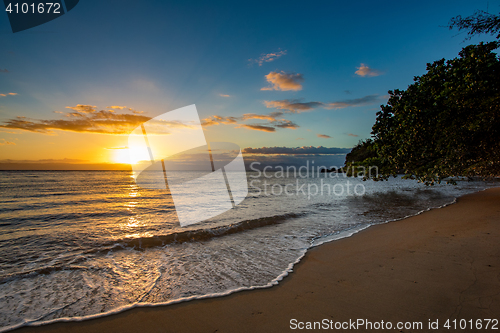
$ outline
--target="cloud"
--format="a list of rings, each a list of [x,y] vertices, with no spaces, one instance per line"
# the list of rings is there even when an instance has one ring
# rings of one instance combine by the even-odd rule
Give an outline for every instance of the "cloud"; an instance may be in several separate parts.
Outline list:
[[[7,73],[10,72],[6,69],[0,69],[0,73]]]
[[[62,160],[42,160],[38,161],[8,160],[0,160],[0,170],[120,170],[131,171],[130,164],[106,163],[88,163],[90,161],[70,159],[64,159]]]
[[[0,139],[0,146],[7,145],[16,145],[16,143],[14,142],[8,141],[4,139]]]
[[[128,110],[135,114],[142,114],[145,112],[143,111],[138,111],[131,108],[128,108]]]
[[[111,109],[117,109],[122,110],[128,108],[125,106],[109,106],[106,108]],[[130,107],[129,110],[131,110]]]
[[[361,63],[360,67],[356,67],[358,70],[354,73],[356,74],[363,77],[371,77],[378,76],[384,74],[380,71],[375,69],[373,69],[362,63]]]
[[[270,126],[260,125],[256,125],[242,124],[237,127],[247,128],[248,129],[261,131],[268,132],[275,132],[276,130],[276,128]]]
[[[360,136],[352,133],[348,133],[347,135],[353,137],[358,137]]]
[[[267,120],[272,122],[273,121],[277,121],[277,117],[283,115],[283,112],[273,112],[267,115],[263,115],[248,113],[250,114],[244,114],[241,118],[242,120],[255,119]]]
[[[265,76],[267,81],[273,85],[269,87],[260,88],[262,90],[266,90],[295,91],[302,90],[302,86],[300,82],[304,81],[302,74],[286,73],[282,71],[281,73],[275,72],[271,72]]]
[[[136,127],[151,118],[149,117],[134,114],[116,113],[110,110],[104,110],[96,111],[96,106],[78,104],[72,107],[65,107],[76,112],[70,112],[65,114],[66,119],[46,120],[32,119],[21,116],[8,120],[0,124],[0,128],[15,129],[41,133],[51,133],[55,130],[90,133],[111,134],[127,134]],[[171,126],[177,126],[177,124],[172,123]]]
[[[14,96],[18,94],[16,93],[3,93],[1,94],[0,95],[1,97],[12,96]]]
[[[289,120],[284,120],[278,121],[273,124],[275,127],[282,128],[297,129],[299,126],[295,123]]]
[[[289,100],[289,99],[282,100],[268,101],[264,101],[265,106],[268,108],[274,108],[279,109],[286,110],[292,113],[298,113],[310,111],[316,108],[335,109],[339,109],[349,107],[353,107],[366,105],[371,104],[379,100],[381,98],[376,94],[372,95],[368,95],[360,98],[354,99],[345,100],[336,102],[326,103],[316,101],[306,102],[302,102],[298,99]]]
[[[265,106],[268,108],[273,108],[287,110],[293,113],[298,113],[312,110],[312,109],[324,106],[324,103],[320,102],[299,102],[301,101],[296,99],[292,100],[286,100],[268,101],[264,101]]]
[[[231,96],[227,94],[222,94],[222,93],[218,95],[221,97],[229,98]]]
[[[304,138],[300,137],[295,140],[306,140]]]
[[[376,94],[372,95],[368,95],[360,98],[341,101],[337,102],[327,103],[325,106],[326,109],[339,109],[349,107],[353,107],[366,105],[371,104],[379,100],[379,96]]]
[[[74,159],[65,158],[63,159],[49,159],[29,160],[18,160],[6,159],[0,160],[0,163],[26,163],[30,164],[35,163],[84,163],[89,162],[88,160]]]
[[[85,113],[92,113],[96,111],[96,106],[87,105],[77,104],[76,106],[70,107],[72,106],[68,106],[65,108],[71,109],[78,112]]]
[[[225,117],[216,115],[206,118],[202,120],[202,126],[210,126],[222,124],[238,124],[237,128],[244,128],[256,130],[261,131],[271,132],[275,132],[276,128],[280,128],[297,129],[299,125],[289,120],[282,118],[277,118],[283,115],[283,112],[277,111],[266,115],[249,113],[244,115],[240,117]],[[259,124],[243,124],[242,122],[249,120],[265,120],[269,123]]]
[[[333,137],[330,136],[325,134],[317,134],[317,137],[322,138],[328,139]]]
[[[204,126],[210,126],[222,124],[236,124],[238,118],[234,117],[227,117],[215,115],[212,116],[207,118],[206,118],[201,121],[201,125]]]
[[[249,62],[253,63],[257,63],[260,67],[261,66],[266,62],[271,62],[285,55],[286,55],[287,51],[285,50],[282,51],[274,52],[273,53],[263,54],[257,59],[249,59]]]
[[[261,154],[265,155],[272,154],[284,154],[288,155],[311,154],[323,154],[328,155],[345,154],[350,152],[352,148],[329,148],[321,146],[316,147],[312,146],[304,146],[295,148],[287,147],[272,147],[250,148],[244,148],[242,153],[251,154]]]

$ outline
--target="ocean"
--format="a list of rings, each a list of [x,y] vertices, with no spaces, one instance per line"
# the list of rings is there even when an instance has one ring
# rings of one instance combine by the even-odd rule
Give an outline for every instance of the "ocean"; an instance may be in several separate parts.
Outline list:
[[[223,295],[240,290],[273,286],[289,273],[310,247],[349,236],[372,225],[400,219],[434,208],[453,203],[457,197],[498,185],[494,182],[460,181],[455,185],[426,186],[415,181],[392,177],[389,181],[375,182],[333,174],[308,175],[248,172],[249,194],[243,202],[227,212],[198,224],[181,227],[178,222],[174,203],[167,191],[138,188],[130,171],[1,171],[0,177],[0,332],[21,326],[64,320],[78,320],[111,314],[133,307],[166,304],[193,299]],[[188,195],[197,196],[196,189],[187,189]],[[194,171],[177,171],[179,177]]]

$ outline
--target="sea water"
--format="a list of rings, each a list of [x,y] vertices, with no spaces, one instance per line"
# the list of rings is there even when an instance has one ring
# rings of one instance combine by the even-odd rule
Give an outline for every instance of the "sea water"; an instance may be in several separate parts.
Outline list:
[[[239,290],[273,286],[286,276],[310,247],[350,235],[371,225],[399,219],[452,203],[459,196],[499,184],[479,181],[459,181],[457,185],[426,186],[415,181],[392,178],[388,181],[376,182],[330,174],[319,174],[306,176],[248,172],[249,194],[243,202],[227,212],[198,224],[180,227],[172,199],[167,191],[138,188],[130,171],[2,171],[0,177],[0,332],[21,326],[64,320],[78,320],[115,313],[132,307],[156,305],[227,294]],[[186,193],[196,199],[196,189],[187,189]],[[179,171],[177,176],[182,177],[188,171]]]

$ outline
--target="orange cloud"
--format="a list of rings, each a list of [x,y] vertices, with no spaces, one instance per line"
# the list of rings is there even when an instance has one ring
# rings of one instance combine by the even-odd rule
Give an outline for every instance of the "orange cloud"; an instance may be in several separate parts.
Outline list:
[[[375,69],[373,69],[362,63],[361,63],[360,67],[356,67],[358,70],[354,73],[356,74],[363,77],[372,77],[381,75],[383,73]]]
[[[273,121],[277,121],[276,117],[280,116],[284,113],[280,112],[274,112],[268,115],[249,114],[245,114],[242,116],[242,120],[255,119],[267,120],[271,122]]]
[[[8,141],[4,139],[0,139],[0,146],[7,145],[16,145],[16,143],[14,142]]]
[[[5,97],[10,95],[11,96],[17,95],[17,93],[4,93],[6,94],[3,93],[1,94],[0,95],[1,97]]]
[[[317,134],[317,137],[322,138],[328,139],[333,137],[330,136],[325,134]]]
[[[263,54],[257,59],[250,59],[248,60],[252,63],[256,63],[260,66],[261,66],[266,62],[271,62],[279,58],[284,55],[286,55],[287,51],[285,50],[277,52],[272,53],[264,54]]]
[[[49,120],[45,120],[31,119],[21,116],[8,120],[0,125],[0,128],[15,129],[41,133],[52,133],[53,130],[107,134],[127,134],[136,127],[151,118],[134,114],[117,114],[110,110],[106,110],[96,111],[95,106],[85,105],[79,104],[73,107],[65,107],[77,111],[64,114],[69,119]]]
[[[222,94],[222,93],[218,95],[221,97],[229,98],[231,96],[227,94]]]
[[[127,108],[126,106],[109,106],[106,108],[111,109],[117,109],[121,110]],[[130,108],[129,109],[130,111]]]
[[[145,112],[143,111],[138,111],[131,108],[128,108],[128,110],[135,114],[141,114]]]
[[[223,124],[233,124],[237,123],[237,118],[235,117],[226,117],[215,115],[212,116],[207,118],[206,118],[201,121],[201,125],[204,126],[209,126]]]
[[[360,136],[352,133],[349,133],[346,135],[354,137],[358,137]]]
[[[68,106],[66,108],[74,110],[78,112],[85,113],[92,113],[96,111],[96,106],[87,105],[77,104],[77,105],[72,107]]]
[[[262,125],[254,125],[243,124],[238,126],[239,127],[241,127],[249,129],[261,131],[268,132],[274,132],[277,130],[273,127]]]
[[[88,160],[76,159],[62,158],[64,159],[48,159],[28,160],[20,160],[4,159],[0,160],[0,163],[15,163],[32,164],[41,163],[45,164],[50,163],[86,163],[90,162]]]
[[[273,86],[261,88],[261,90],[266,90],[293,91],[297,91],[302,90],[302,86],[300,82],[304,81],[302,74],[289,73],[283,72],[271,72],[265,76],[266,80]]]

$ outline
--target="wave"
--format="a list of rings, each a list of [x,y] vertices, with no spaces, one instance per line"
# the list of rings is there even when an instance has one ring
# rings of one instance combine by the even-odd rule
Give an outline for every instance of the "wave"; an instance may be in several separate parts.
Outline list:
[[[192,230],[164,235],[127,239],[113,242],[126,247],[130,247],[141,250],[152,247],[159,247],[174,243],[181,243],[195,241],[207,241],[213,238],[232,234],[262,227],[282,223],[287,220],[304,216],[307,213],[286,213],[288,214],[277,215],[256,219],[246,220],[225,226],[221,226],[207,229],[202,229]]]
[[[14,273],[6,275],[0,279],[0,284],[8,282],[14,279],[30,277],[39,274],[46,275],[63,270],[72,270],[89,269],[89,267],[76,265],[75,264],[86,260],[86,255],[106,255],[110,251],[114,251],[127,248],[142,251],[148,248],[157,247],[162,247],[171,244],[178,244],[188,242],[196,242],[207,241],[211,239],[258,228],[282,223],[287,220],[300,217],[306,215],[306,213],[286,213],[288,214],[277,215],[250,220],[246,220],[226,226],[222,226],[206,229],[198,229],[164,235],[116,240],[105,242],[84,251],[82,256],[73,259],[68,263],[59,263],[30,270],[19,273]]]

